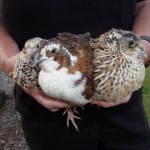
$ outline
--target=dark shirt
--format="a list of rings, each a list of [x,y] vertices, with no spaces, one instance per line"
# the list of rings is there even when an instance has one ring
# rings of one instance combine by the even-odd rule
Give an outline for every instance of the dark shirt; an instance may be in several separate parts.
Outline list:
[[[59,32],[69,32],[77,34],[85,33],[86,32],[90,32],[92,37],[95,37],[108,30],[113,27],[125,29],[130,30],[132,26],[132,24],[134,13],[134,9],[136,0],[112,0],[114,1],[106,0],[1,0],[2,2],[1,7],[2,17],[8,28],[17,42],[22,47],[25,41],[30,38],[34,37],[39,36],[43,38],[49,38],[56,35]]]
[[[68,32],[76,34],[80,34],[90,32],[92,37],[98,37],[102,33],[112,28],[119,28],[127,30],[131,30],[132,27],[136,0],[1,0],[1,18],[14,39],[15,39],[21,50],[26,40],[33,37],[50,38],[57,35],[57,33],[62,32]],[[26,116],[35,116],[38,112],[38,115],[44,113],[50,112],[35,102],[32,98],[25,93],[23,91],[20,87],[16,86],[15,94],[16,96],[16,106],[17,110]],[[84,116],[94,116],[99,113],[99,115],[109,114],[116,113],[131,106],[136,101],[141,99],[141,89],[133,94],[130,102],[126,104],[114,107],[115,108],[105,109],[103,108],[99,109],[94,106],[87,105],[88,109],[82,112]]]

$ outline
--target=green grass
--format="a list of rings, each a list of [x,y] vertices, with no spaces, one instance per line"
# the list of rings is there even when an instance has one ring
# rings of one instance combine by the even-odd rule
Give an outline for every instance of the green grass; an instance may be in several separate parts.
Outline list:
[[[146,70],[146,75],[144,83],[143,96],[144,107],[146,112],[149,123],[150,125],[150,68],[149,66]]]

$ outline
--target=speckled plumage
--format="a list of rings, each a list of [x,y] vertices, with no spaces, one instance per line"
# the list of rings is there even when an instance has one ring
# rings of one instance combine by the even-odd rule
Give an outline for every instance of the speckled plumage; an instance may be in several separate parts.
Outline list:
[[[40,48],[42,43],[44,42],[43,39],[39,38],[35,38],[28,40],[25,44],[23,50],[22,48],[19,59],[16,63],[14,67],[13,76],[14,81],[15,81],[20,85],[25,88],[30,87],[34,87],[38,86],[38,80],[39,67],[35,66],[32,65],[32,62],[38,52],[38,51]]]
[[[147,56],[146,55],[142,45],[140,41],[141,39],[136,35],[131,32],[127,31],[113,29],[109,31],[100,36],[99,38],[90,40],[91,46],[94,50],[94,58],[93,63],[95,67],[94,72],[94,77],[95,89],[93,99],[109,101],[116,101],[126,97],[129,94],[139,89],[143,84],[145,73],[145,67],[142,58]]]

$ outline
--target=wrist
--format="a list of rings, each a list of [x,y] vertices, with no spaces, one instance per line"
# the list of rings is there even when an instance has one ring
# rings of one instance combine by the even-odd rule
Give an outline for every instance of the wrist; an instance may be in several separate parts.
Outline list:
[[[9,74],[13,72],[14,66],[19,57],[19,53],[15,55],[8,58],[4,60],[2,68],[5,73],[9,75]]]

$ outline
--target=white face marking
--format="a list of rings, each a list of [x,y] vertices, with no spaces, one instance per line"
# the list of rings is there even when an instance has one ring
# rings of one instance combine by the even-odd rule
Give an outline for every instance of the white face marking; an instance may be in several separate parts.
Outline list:
[[[45,45],[45,49],[49,49],[51,51],[54,49],[59,50],[60,48],[60,44],[51,44],[46,46]]]
[[[73,67],[78,58],[77,56],[70,55],[71,63],[71,64]]]
[[[41,54],[46,57],[46,50],[48,50],[53,51],[51,50],[56,49],[56,53],[59,49],[60,51],[60,44],[51,44],[46,46],[41,50]],[[73,67],[78,58],[77,57],[77,56],[71,54],[68,50],[69,49],[67,49],[64,47],[62,47],[62,50],[66,52],[70,57],[71,63],[71,64]]]
[[[54,61],[54,56],[49,58],[46,56],[46,51],[48,50],[52,50],[54,48],[59,49],[60,45],[61,44],[50,44],[52,45],[47,45],[41,50],[42,58],[43,59],[48,59],[44,61],[40,64],[42,70],[46,72],[52,72],[57,70],[57,68],[61,65],[56,61]]]
[[[41,69],[46,72],[52,72],[57,70],[60,65],[57,61],[54,60],[54,58],[55,56],[49,58],[46,56],[46,52],[47,50],[52,51],[54,49],[56,49],[56,53],[60,50],[66,51],[64,52],[66,53],[70,56],[71,64],[73,67],[74,65],[77,60],[77,56],[73,56],[65,47],[60,47],[60,44],[48,44],[50,45],[46,45],[41,51],[42,59],[48,59],[44,61],[40,64]]]
[[[50,50],[50,52],[54,49],[56,49],[57,52],[60,48],[60,44],[49,44],[51,45],[47,45],[41,50],[41,54],[46,57],[46,50]]]

